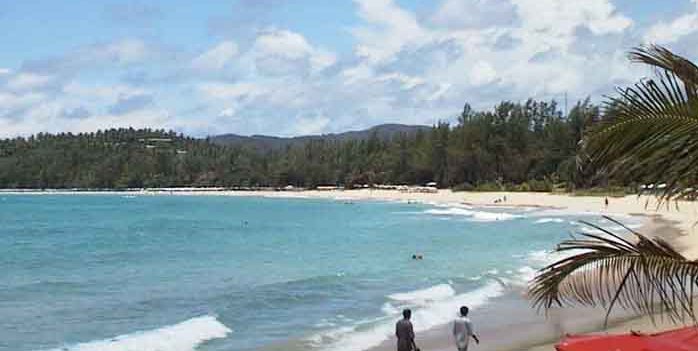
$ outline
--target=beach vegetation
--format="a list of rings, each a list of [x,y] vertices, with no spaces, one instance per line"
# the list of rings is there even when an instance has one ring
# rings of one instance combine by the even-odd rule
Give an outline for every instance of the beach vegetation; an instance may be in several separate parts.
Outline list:
[[[69,188],[112,189],[158,187],[218,187],[235,188],[295,186],[305,188],[313,188],[319,185],[335,185],[351,188],[382,184],[422,185],[435,181],[442,189],[470,183],[476,191],[515,191],[520,188],[536,191],[551,191],[554,183],[570,184],[571,188],[595,185],[594,180],[587,180],[577,174],[577,168],[569,166],[576,160],[577,145],[587,128],[605,118],[598,106],[586,99],[578,102],[566,115],[555,101],[500,102],[492,110],[476,111],[466,104],[454,123],[444,121],[429,127],[395,129],[393,133],[367,132],[363,137],[339,138],[331,135],[280,140],[272,137],[276,145],[261,147],[252,141],[225,143],[216,138],[194,138],[170,131],[126,128],[83,133],[38,134],[30,136],[0,140],[0,188]]]
[[[682,199],[693,200],[698,193],[695,186],[698,171],[698,66],[665,48],[657,45],[635,48],[629,55],[631,61],[645,64],[655,70],[656,77],[644,79],[629,87],[619,88],[617,96],[610,97],[607,103],[607,119],[590,129],[584,138],[580,152],[581,165],[595,169],[602,178],[611,179],[618,183],[644,184],[636,189],[657,196],[660,204]],[[694,305],[694,294],[698,285],[698,261],[689,260],[665,241],[643,235],[610,218],[605,218],[614,224],[622,226],[630,233],[630,237],[622,236],[600,226],[586,222],[596,232],[562,242],[555,251],[572,255],[542,269],[528,288],[534,306],[545,309],[557,306],[576,304],[605,307],[607,311],[606,319],[616,305],[649,316],[654,319],[655,315],[666,316],[675,322],[689,321],[697,323]]]
[[[595,230],[595,234],[581,234],[580,237],[564,241],[555,250],[560,253],[572,253],[572,255],[542,269],[532,282],[528,292],[534,306],[540,309],[549,309],[553,307],[569,305],[600,306],[606,309],[606,323],[614,307],[621,307],[649,317],[654,321],[657,317],[662,318],[667,317],[673,322],[697,322],[694,303],[694,292],[698,291],[698,261],[689,260],[664,240],[645,236],[608,217],[604,218],[616,225],[621,226],[630,233],[630,237],[620,235],[601,226],[587,222],[583,223]]]

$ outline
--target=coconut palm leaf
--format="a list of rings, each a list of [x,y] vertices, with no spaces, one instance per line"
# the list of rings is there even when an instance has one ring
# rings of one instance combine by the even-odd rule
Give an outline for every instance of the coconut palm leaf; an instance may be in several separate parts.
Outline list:
[[[698,284],[698,262],[687,259],[662,239],[649,238],[624,226],[632,237],[626,238],[591,223],[584,223],[603,234],[585,234],[580,238],[564,241],[557,247],[556,252],[574,253],[542,269],[530,285],[529,292],[533,305],[541,310],[557,306],[571,305],[602,306],[607,310],[606,323],[612,309],[617,305],[654,318],[655,315],[667,316],[674,322],[690,320],[696,322],[693,298],[694,289]],[[608,217],[603,217],[619,225],[623,225]]]
[[[643,80],[630,87],[618,89],[618,96],[609,98],[606,104],[607,121],[591,131],[583,142],[580,154],[588,156],[587,164],[622,181],[656,185],[652,189],[664,200],[669,199],[696,198],[698,190],[693,187],[698,177],[698,97],[698,66],[660,46],[638,48],[630,53],[631,60],[650,65],[658,70],[656,78]]]

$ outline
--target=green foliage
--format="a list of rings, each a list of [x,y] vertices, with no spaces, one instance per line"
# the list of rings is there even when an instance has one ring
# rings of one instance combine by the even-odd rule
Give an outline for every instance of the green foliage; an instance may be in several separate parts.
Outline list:
[[[501,186],[495,182],[481,182],[475,187],[474,191],[493,192],[500,191],[504,190],[502,186]]]
[[[604,217],[616,225],[622,226],[632,235],[629,239],[593,224],[586,222],[582,222],[602,234],[581,234],[581,238],[575,238],[562,242],[555,251],[573,254],[542,269],[531,283],[529,291],[533,306],[542,309],[548,309],[554,306],[570,305],[601,306],[607,309],[606,322],[612,309],[617,306],[648,316],[654,320],[656,314],[666,315],[674,322],[692,321],[695,325],[697,321],[694,306],[694,292],[698,285],[698,262],[688,259],[660,238],[649,238],[626,227],[609,217]]]
[[[240,187],[342,185],[349,187],[377,184],[425,184],[434,180],[441,187],[456,187],[465,190],[504,190],[504,184],[526,184],[532,191],[550,191],[552,177],[563,183],[582,183],[574,165],[577,143],[588,126],[601,119],[598,108],[587,101],[578,103],[571,111],[569,118],[562,115],[555,102],[529,100],[524,103],[502,102],[491,111],[476,112],[466,105],[455,127],[441,121],[430,130],[409,134],[395,134],[388,138],[374,134],[365,139],[334,140],[327,138],[315,138],[292,144],[282,149],[262,150],[243,145],[227,146],[215,144],[206,139],[195,139],[164,130],[115,129],[90,133],[38,134],[30,137],[0,140],[0,188],[123,188],[197,186]]]
[[[643,80],[630,87],[619,89],[618,96],[610,99],[607,105],[608,120],[594,128],[585,140],[582,155],[587,167],[626,183],[649,184],[664,199],[694,199],[698,194],[698,190],[695,186],[698,167],[698,76],[698,66],[662,47],[652,46],[637,48],[629,54],[632,61],[643,63],[657,70],[656,78]]]
[[[602,196],[613,197],[621,197],[633,194],[637,194],[637,191],[630,187],[612,186],[607,187],[597,187],[582,189],[575,190],[571,195],[578,196],[593,196],[598,197]]]
[[[471,184],[467,182],[465,182],[460,184],[459,184],[452,187],[452,191],[474,191],[475,189],[475,187]]]
[[[680,199],[695,199],[698,194],[696,187],[698,160],[698,66],[661,46],[639,47],[630,53],[631,60],[645,64],[657,70],[657,79],[645,79],[628,88],[618,89],[619,96],[611,98],[608,102],[605,121],[593,127],[584,140],[578,158],[586,169],[575,176],[588,181],[584,175],[599,174],[603,186],[574,192],[579,195],[610,195],[627,191],[621,184],[645,184],[663,200]],[[672,322],[698,322],[694,304],[695,290],[698,286],[698,261],[688,259],[665,241],[644,236],[626,227],[633,237],[627,238],[595,225],[587,223],[600,234],[582,234],[581,238],[564,241],[557,247],[556,252],[569,252],[574,254],[542,269],[530,285],[529,292],[535,306],[544,309],[562,305],[579,304],[590,306],[601,306],[607,309],[606,319],[616,305],[653,318],[657,314],[669,317]],[[623,224],[606,217],[610,221],[617,225]]]

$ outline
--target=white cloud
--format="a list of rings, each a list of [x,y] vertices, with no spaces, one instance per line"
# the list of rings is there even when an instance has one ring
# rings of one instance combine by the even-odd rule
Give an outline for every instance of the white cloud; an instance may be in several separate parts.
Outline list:
[[[230,117],[234,117],[236,113],[236,109],[231,107],[229,107],[220,111],[218,115],[220,117],[228,118]]]
[[[698,29],[698,13],[691,13],[679,17],[670,22],[660,22],[652,26],[648,31],[644,38],[645,41],[650,43],[667,44],[675,43],[684,37],[695,33]]]
[[[374,63],[389,59],[406,45],[420,43],[428,38],[428,33],[418,22],[414,15],[398,6],[393,0],[354,0],[358,7],[360,17],[365,21],[366,25],[351,29],[358,42],[356,53]]]
[[[125,64],[142,61],[149,57],[151,51],[147,44],[144,41],[136,39],[127,39],[101,46],[93,47],[91,51],[94,59],[98,61],[104,61],[116,63]]]
[[[437,26],[454,29],[471,28],[480,28],[510,24],[515,17],[513,4],[508,0],[446,0],[441,3],[430,17],[430,21]]]
[[[173,48],[136,38],[85,46],[53,59],[28,61],[16,71],[0,68],[0,128],[3,133],[36,133],[38,124],[52,131],[118,126],[178,127],[192,133],[265,133],[289,135],[327,132],[364,127],[383,122],[430,123],[456,115],[466,101],[481,110],[502,100],[559,99],[566,91],[573,100],[591,95],[597,101],[616,84],[638,79],[637,65],[628,64],[625,52],[643,37],[686,46],[695,33],[697,13],[688,13],[647,26],[644,22],[636,22],[614,6],[612,0],[443,0],[417,12],[401,7],[396,0],[354,0],[359,22],[343,32],[353,40],[353,49],[334,52],[315,43],[311,35],[278,27],[254,28],[254,37],[229,36],[192,56],[187,48]],[[135,81],[122,78],[135,76],[150,78]]]
[[[387,82],[394,81],[400,84],[401,89],[408,90],[420,85],[425,84],[424,80],[418,77],[412,77],[405,74],[399,73],[391,73],[378,76],[376,80],[379,82]]]
[[[471,69],[469,77],[472,84],[477,86],[486,84],[490,83],[495,80],[497,76],[497,72],[491,64],[485,61],[478,61]]]
[[[292,130],[289,131],[288,135],[310,135],[319,134],[325,131],[330,122],[329,118],[319,113],[316,113],[310,116],[299,116],[293,124]]]
[[[516,11],[521,23],[520,29],[514,31],[513,35],[534,46],[541,51],[551,48],[558,48],[567,49],[574,41],[574,33],[579,28],[585,28],[595,35],[616,34],[621,33],[629,28],[633,22],[630,18],[616,12],[615,8],[609,0],[594,0],[576,1],[554,0],[511,0],[516,7]]]
[[[210,70],[214,71],[223,69],[230,61],[238,55],[239,51],[237,44],[232,41],[224,41],[198,56],[192,61],[192,65],[195,69],[202,70]]]
[[[43,88],[51,82],[52,77],[46,75],[42,75],[30,73],[20,73],[9,79],[6,85],[7,88],[13,91],[20,91]]]
[[[41,103],[47,99],[46,95],[42,93],[26,92],[28,93],[17,93],[0,91],[0,119],[1,117],[16,119],[22,117],[22,115],[18,115],[18,111],[22,111]]]
[[[328,51],[314,47],[307,41],[305,37],[297,33],[287,30],[270,29],[257,37],[251,50],[257,71],[265,75],[282,75],[304,73],[312,73],[320,71],[332,65],[336,62],[336,56]]]
[[[231,83],[209,82],[198,84],[196,88],[205,99],[226,100],[234,99],[244,97],[252,97],[257,96],[265,92],[265,89],[253,83]]]

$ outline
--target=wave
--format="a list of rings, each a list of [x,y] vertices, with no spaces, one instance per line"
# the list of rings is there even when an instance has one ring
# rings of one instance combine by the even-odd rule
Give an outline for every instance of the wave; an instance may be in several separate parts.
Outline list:
[[[416,332],[421,332],[437,326],[445,324],[455,318],[459,307],[465,305],[476,308],[485,304],[491,299],[503,294],[505,288],[497,282],[491,282],[477,289],[461,294],[455,294],[452,287],[447,284],[442,284],[429,288],[403,293],[389,295],[388,299],[395,300],[396,295],[399,301],[416,301],[425,303],[413,310],[412,321]],[[308,339],[313,345],[328,351],[352,351],[368,349],[379,345],[388,339],[394,332],[394,324],[402,310],[398,308],[383,308],[384,316],[370,320],[362,321],[351,326],[346,326],[325,331],[313,336]],[[426,302],[425,298],[433,298],[434,300]]]
[[[542,218],[535,221],[534,222],[535,224],[554,223],[562,223],[566,220],[564,220],[560,218]]]
[[[538,250],[529,252],[524,259],[526,264],[518,268],[511,278],[506,279],[507,283],[521,287],[526,287],[535,277],[539,269],[540,269],[565,258],[584,252],[586,251],[580,249],[578,250],[571,250],[563,252],[557,252],[545,250]]]
[[[424,210],[424,213],[433,215],[452,216],[463,216],[470,217],[468,220],[478,222],[487,222],[509,220],[525,217],[524,216],[515,214],[496,212],[477,211],[458,207],[450,207],[448,208],[441,208]]]
[[[48,351],[193,351],[201,344],[207,341],[225,337],[233,331],[212,316],[202,316],[187,320],[183,322],[153,330],[136,332],[107,339],[75,344],[50,350]]]
[[[447,298],[455,295],[455,291],[450,284],[440,284],[428,288],[402,293],[396,293],[387,296],[390,300],[414,304],[423,304],[430,301],[433,301]]]

